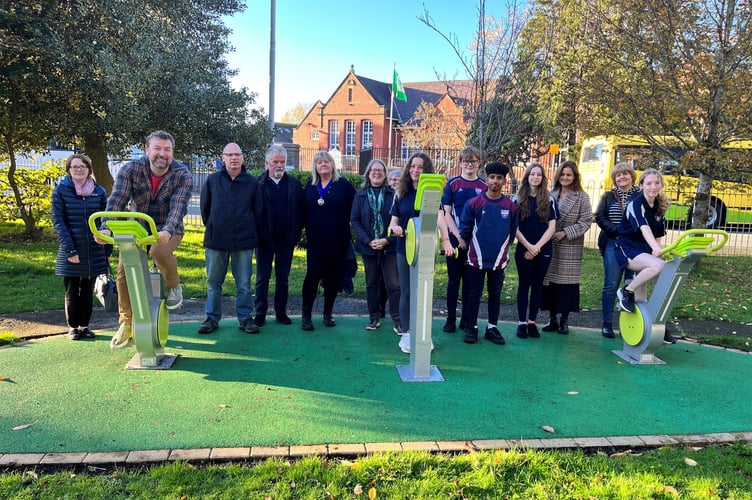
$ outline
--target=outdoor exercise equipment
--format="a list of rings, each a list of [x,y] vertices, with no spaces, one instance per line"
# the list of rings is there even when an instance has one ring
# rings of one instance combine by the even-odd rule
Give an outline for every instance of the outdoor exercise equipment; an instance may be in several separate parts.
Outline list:
[[[635,293],[635,312],[631,313],[621,311],[619,319],[619,324],[624,346],[622,350],[611,351],[630,364],[666,364],[654,354],[662,346],[665,332],[665,325],[680,290],[690,271],[697,261],[723,247],[728,239],[728,233],[722,230],[702,229],[691,229],[681,233],[673,243],[662,250],[663,257],[667,261],[648,300],[647,297],[647,285],[642,285]],[[717,236],[705,236],[711,234]]]
[[[96,212],[89,217],[89,225],[93,234],[99,239],[118,246],[125,273],[131,305],[133,337],[136,349],[136,353],[126,365],[126,369],[169,369],[177,357],[177,354],[166,354],[164,350],[169,330],[169,312],[165,304],[165,287],[161,275],[155,267],[150,271],[148,264],[147,246],[157,242],[158,234],[154,220],[147,214],[136,212]],[[107,228],[111,230],[112,236],[105,235],[97,229],[95,221],[100,218],[107,218]],[[148,231],[140,221],[145,222],[148,226]]]
[[[411,299],[410,304],[410,365],[397,365],[397,369],[403,382],[434,381],[445,381],[437,367],[430,364],[431,349],[432,345],[433,279],[438,243],[437,226],[441,195],[446,178],[440,174],[420,174],[414,206],[415,210],[420,210],[420,215],[409,220],[405,232],[407,262],[410,266]]]

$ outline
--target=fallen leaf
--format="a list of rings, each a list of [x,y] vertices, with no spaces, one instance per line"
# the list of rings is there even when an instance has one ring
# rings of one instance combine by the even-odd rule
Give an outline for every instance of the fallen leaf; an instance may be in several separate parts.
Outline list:
[[[358,483],[354,488],[353,493],[356,495],[360,495],[364,492],[363,491],[361,484]]]
[[[369,489],[368,495],[370,500],[374,500],[376,497],[376,489],[373,487]]]
[[[679,496],[679,493],[677,489],[672,486],[664,485],[662,489],[663,489],[664,492],[677,496]]]
[[[554,428],[550,426],[544,425],[543,426],[539,427],[546,432],[551,433],[553,433],[552,434],[556,432]]]
[[[685,457],[684,459],[684,463],[687,465],[692,467],[697,466],[697,462],[691,458]]]
[[[611,458],[617,458],[626,456],[631,454],[632,453],[632,449],[628,449],[622,452],[616,452],[610,455]]]
[[[13,431],[17,431],[26,429],[32,426],[36,422],[32,422],[32,423],[20,425],[16,426],[12,428]]]
[[[229,405],[225,404],[221,404],[220,403],[219,408],[224,409],[229,408]]]

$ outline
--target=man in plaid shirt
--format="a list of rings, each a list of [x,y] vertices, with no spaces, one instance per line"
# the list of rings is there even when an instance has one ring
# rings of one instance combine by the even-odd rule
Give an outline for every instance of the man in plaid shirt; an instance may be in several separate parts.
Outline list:
[[[154,131],[145,139],[145,156],[130,162],[120,169],[117,175],[112,193],[107,203],[107,211],[126,211],[129,204],[133,211],[145,213],[154,219],[158,232],[158,243],[150,247],[150,255],[164,278],[168,293],[165,304],[167,309],[174,310],[182,305],[183,298],[174,251],[184,236],[183,219],[187,212],[187,206],[192,194],[192,177],[189,168],[173,159],[174,138],[166,131]],[[131,344],[132,328],[132,312],[123,265],[121,260],[118,265],[117,277],[119,316],[120,327],[109,345],[113,348],[125,347]],[[104,220],[102,234],[110,233]]]

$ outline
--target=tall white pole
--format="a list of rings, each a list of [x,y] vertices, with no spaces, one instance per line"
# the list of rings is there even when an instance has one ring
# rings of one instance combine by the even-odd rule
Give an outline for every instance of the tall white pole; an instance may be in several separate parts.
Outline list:
[[[269,120],[270,128],[274,129],[275,123],[274,113],[275,109],[275,59],[276,45],[275,36],[276,14],[276,0],[271,0],[270,29],[270,43],[269,66]]]

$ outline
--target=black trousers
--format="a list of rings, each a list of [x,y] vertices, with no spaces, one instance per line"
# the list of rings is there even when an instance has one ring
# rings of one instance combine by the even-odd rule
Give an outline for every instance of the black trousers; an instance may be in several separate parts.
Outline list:
[[[269,285],[273,264],[275,276],[274,307],[276,316],[286,314],[289,291],[289,284],[288,280],[292,263],[295,244],[272,244],[257,247],[256,252],[256,264],[255,311],[257,316],[265,317],[268,309],[268,297]]]
[[[65,311],[67,324],[69,328],[76,328],[88,326],[91,318],[93,307],[93,291],[96,278],[82,277],[68,277],[64,277],[65,299]]]

